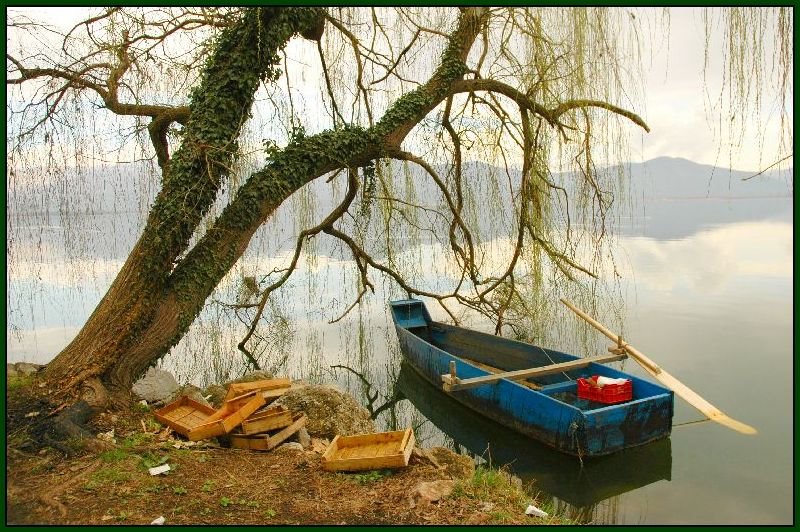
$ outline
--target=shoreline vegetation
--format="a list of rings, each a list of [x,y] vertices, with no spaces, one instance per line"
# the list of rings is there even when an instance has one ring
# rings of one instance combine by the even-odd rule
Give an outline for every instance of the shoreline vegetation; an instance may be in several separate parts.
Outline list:
[[[98,525],[109,524],[224,525],[347,525],[448,524],[452,525],[503,524],[572,524],[535,499],[534,486],[526,486],[503,467],[474,466],[474,460],[441,447],[427,449],[415,447],[407,468],[343,473],[323,471],[321,457],[329,440],[312,421],[308,426],[311,439],[301,444],[294,439],[270,452],[226,448],[214,439],[191,442],[167,430],[153,418],[154,406],[134,402],[98,413],[86,427],[96,437],[70,439],[56,446],[46,445],[47,436],[38,427],[59,406],[50,404],[35,372],[18,374],[9,364],[7,379],[7,525]],[[328,401],[308,417],[334,417]],[[525,514],[529,504],[547,512],[547,518]],[[169,464],[167,474],[151,475],[148,469]]]

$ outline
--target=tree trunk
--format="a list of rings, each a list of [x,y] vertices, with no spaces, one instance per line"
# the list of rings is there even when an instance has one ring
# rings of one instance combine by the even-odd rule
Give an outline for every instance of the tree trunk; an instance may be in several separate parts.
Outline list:
[[[110,288],[75,339],[47,366],[45,376],[65,392],[90,377],[100,377],[104,382],[125,388],[167,349],[147,331],[173,330],[169,293],[170,279],[177,257],[185,251],[198,225],[213,203],[235,155],[241,126],[250,110],[255,93],[262,79],[273,80],[276,76],[277,53],[293,35],[318,24],[323,12],[316,8],[270,8],[248,9],[237,23],[222,33],[214,54],[207,64],[199,87],[193,92],[189,117],[184,130],[184,141],[172,160],[164,163],[162,187],[151,210],[143,233]],[[124,379],[108,380],[111,369],[119,364],[133,372]],[[130,354],[144,349],[150,354],[140,359]]]

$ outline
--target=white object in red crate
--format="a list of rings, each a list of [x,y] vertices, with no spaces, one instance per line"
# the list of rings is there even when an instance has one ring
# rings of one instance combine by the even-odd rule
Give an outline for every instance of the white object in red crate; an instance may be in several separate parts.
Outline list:
[[[597,379],[597,384],[601,386],[610,384],[621,385],[627,383],[629,379],[623,378],[611,378],[603,376],[599,376]]]

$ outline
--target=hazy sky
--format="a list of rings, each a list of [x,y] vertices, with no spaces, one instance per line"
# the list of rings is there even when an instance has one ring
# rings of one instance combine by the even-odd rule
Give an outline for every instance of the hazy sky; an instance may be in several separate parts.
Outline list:
[[[786,149],[779,146],[776,124],[779,119],[774,102],[774,91],[767,89],[761,127],[752,122],[746,131],[742,145],[731,155],[728,145],[729,137],[709,109],[710,103],[718,97],[722,55],[719,34],[713,43],[708,55],[716,72],[708,78],[708,88],[703,85],[703,67],[705,44],[704,28],[700,8],[672,8],[669,40],[657,38],[647,43],[652,53],[652,65],[646,60],[646,101],[633,110],[641,115],[651,128],[651,133],[645,133],[635,127],[631,128],[631,157],[633,161],[641,161],[663,156],[681,157],[698,162],[743,170],[759,169],[789,154]],[[54,25],[69,26],[82,19],[86,12],[85,8],[23,8],[32,18],[42,19]],[[9,12],[20,12],[22,8],[9,8]],[[760,145],[758,138],[761,132],[765,132]],[[772,35],[765,35],[764,40],[772,41]],[[791,94],[787,98],[791,113]],[[773,77],[767,73],[764,78],[768,81]]]
[[[763,87],[764,101],[761,112],[763,124],[759,127],[752,121],[741,146],[730,160],[727,131],[720,132],[719,122],[714,125],[715,117],[709,114],[709,105],[719,97],[722,66],[721,32],[713,32],[709,57],[712,70],[707,77],[708,86],[704,87],[703,66],[705,47],[705,31],[701,8],[672,8],[668,49],[666,42],[653,45],[653,65],[647,78],[645,118],[652,132],[644,135],[640,151],[643,161],[660,156],[683,157],[697,162],[727,166],[731,159],[733,169],[754,170],[759,166],[759,152],[764,166],[790,154],[784,149],[780,149],[777,131],[779,117],[775,103],[776,91],[771,87]],[[773,35],[762,35],[764,43],[772,43]],[[760,147],[758,138],[759,131],[768,132],[764,136]],[[787,94],[786,98],[791,114],[792,96]],[[769,73],[765,73],[766,83],[775,78]]]

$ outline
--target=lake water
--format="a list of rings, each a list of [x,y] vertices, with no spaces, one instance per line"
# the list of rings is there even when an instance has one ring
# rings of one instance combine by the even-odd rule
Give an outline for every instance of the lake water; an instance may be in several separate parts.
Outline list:
[[[339,383],[375,410],[390,401],[376,420],[383,429],[413,425],[418,441],[427,446],[442,445],[508,466],[537,490],[552,507],[580,521],[611,524],[789,524],[793,522],[793,215],[791,198],[725,200],[666,200],[649,202],[646,216],[623,228],[615,245],[624,296],[624,332],[627,340],[726,413],[759,429],[756,436],[743,436],[711,422],[692,423],[702,416],[677,397],[673,432],[670,439],[583,464],[508,431],[465,410],[402,366],[385,301],[405,296],[378,282],[376,295],[338,324],[327,323],[336,314],[318,304],[336,296],[338,286],[353,282],[349,262],[322,257],[307,264],[276,299],[274,311],[291,317],[292,335],[265,339],[265,366],[295,378]],[[14,241],[8,243],[7,360],[45,363],[72,338],[96,304],[130,248],[138,229],[126,213],[94,215],[68,256],[63,249],[64,225],[57,216],[48,223],[15,221]],[[221,314],[210,309],[162,364],[184,381],[201,385],[239,372],[243,364],[234,347],[243,332]],[[250,264],[271,270],[270,257],[253,257]],[[621,367],[640,376],[645,374],[630,360]],[[335,365],[347,366],[364,376],[368,385],[352,372]],[[474,320],[471,325],[489,331],[489,325]],[[445,318],[430,304],[435,319]],[[605,316],[596,316],[603,322],[614,323]]]

